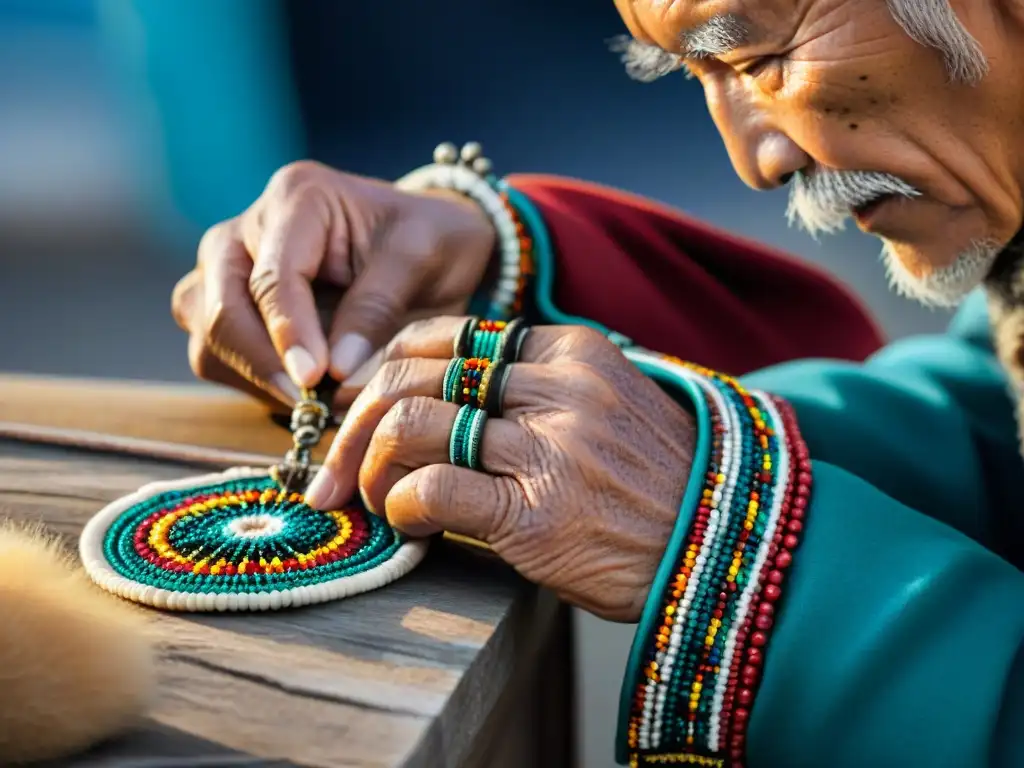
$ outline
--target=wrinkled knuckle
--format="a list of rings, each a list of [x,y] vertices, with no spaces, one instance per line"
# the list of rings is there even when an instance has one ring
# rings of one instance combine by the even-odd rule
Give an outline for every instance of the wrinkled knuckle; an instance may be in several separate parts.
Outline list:
[[[310,160],[301,160],[284,165],[272,174],[266,186],[266,193],[271,196],[290,197],[306,189],[321,176],[325,168],[321,163]]]
[[[265,311],[274,307],[280,294],[281,288],[284,280],[282,272],[277,266],[264,264],[254,267],[248,278],[248,290],[254,302]]]
[[[414,340],[422,338],[429,333],[431,320],[418,320],[409,323],[396,334],[387,344],[385,350],[385,359],[394,360],[411,357],[416,345]]]
[[[522,506],[519,502],[521,495],[520,489],[512,478],[503,477],[497,478],[496,489],[496,495],[493,501],[493,537],[498,538],[508,538],[522,530]]]
[[[408,359],[400,359],[398,360],[390,360],[382,364],[381,368],[374,377],[374,391],[380,395],[390,392],[399,392],[405,390],[412,378],[412,361]]]
[[[197,264],[206,264],[226,256],[231,245],[236,240],[236,227],[233,219],[216,224],[205,231],[200,240],[197,250]]]
[[[617,404],[619,398],[617,389],[594,362],[587,361],[564,364],[564,371],[565,381],[571,382],[570,391],[575,395],[578,402],[600,409],[607,409]]]
[[[457,502],[456,487],[450,473],[444,471],[444,465],[433,465],[422,470],[423,474],[416,483],[414,491],[416,502],[422,510],[427,511],[435,509],[454,509]]]
[[[429,421],[430,414],[436,403],[432,398],[422,397],[402,398],[392,406],[382,421],[379,430],[381,436],[391,443],[398,445],[417,438],[422,432],[425,424]]]

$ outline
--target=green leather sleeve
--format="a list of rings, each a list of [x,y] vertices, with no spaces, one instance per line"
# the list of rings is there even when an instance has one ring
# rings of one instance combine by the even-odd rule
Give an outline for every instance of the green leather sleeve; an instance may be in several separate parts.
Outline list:
[[[1013,563],[1021,561],[1011,537],[1020,530],[1024,476],[1008,388],[988,342],[984,311],[976,297],[967,304],[948,334],[899,342],[860,366],[818,361],[788,364],[744,378],[744,385],[776,393],[792,403],[814,461],[814,492],[802,543],[787,582],[786,597],[767,656],[762,687],[753,710],[748,755],[751,768],[939,767],[1024,766],[1024,576]]]

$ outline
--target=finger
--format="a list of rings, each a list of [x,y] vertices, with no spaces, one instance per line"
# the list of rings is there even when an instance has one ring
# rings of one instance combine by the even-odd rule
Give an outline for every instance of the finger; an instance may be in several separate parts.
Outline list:
[[[454,354],[456,337],[463,332],[468,317],[442,316],[410,323],[397,333],[384,349],[383,362],[409,357],[438,358],[451,358]],[[581,332],[572,326],[536,326],[529,329],[521,350],[518,360],[525,362],[548,362],[579,346],[573,340]],[[582,333],[586,333],[588,329],[582,329]]]
[[[394,483],[414,469],[432,464],[449,463],[449,440],[459,406],[431,398],[413,397],[397,402],[380,421],[361,460],[358,476],[358,489],[370,511],[382,511],[387,494]],[[512,475],[519,473],[522,462],[528,459],[529,440],[525,430],[517,424],[501,419],[489,419],[484,426],[479,453],[482,470],[491,474]],[[323,507],[346,502],[350,497],[341,496],[334,478],[340,457],[338,444],[334,443],[315,482],[324,482],[323,487],[311,486],[306,495],[314,494],[313,506]]]
[[[411,536],[421,537],[428,536],[443,530],[486,542],[510,525],[510,520],[524,504],[522,492],[514,479],[508,477],[494,476],[455,466],[436,464],[417,469],[404,476],[392,487],[385,500],[385,511],[388,523]]]
[[[330,332],[330,373],[337,381],[344,382],[396,333],[400,323],[420,286],[419,274],[400,260],[383,254],[370,259],[341,300]]]
[[[270,339],[263,321],[253,303],[247,287],[252,262],[233,225],[213,229],[204,237],[200,247],[203,281],[197,301],[202,307],[201,325],[195,329],[211,352],[245,379],[270,392],[280,401],[292,404],[300,398],[299,390],[286,374]]]
[[[350,498],[356,491],[359,468],[375,431],[383,418],[401,400],[412,397],[441,397],[448,362],[441,360],[417,359],[404,359],[385,364],[358,395],[348,410],[335,438],[338,460],[334,467],[334,480],[337,485],[337,493],[343,498]]]
[[[305,388],[315,387],[327,372],[328,358],[327,343],[321,323],[312,285],[325,257],[332,223],[330,210],[321,192],[312,187],[295,191],[287,202],[266,205],[249,283],[249,291],[262,317],[273,346],[294,383]]]
[[[250,396],[270,406],[279,411],[283,410],[282,406],[292,406],[294,401],[272,392],[247,380],[218,358],[206,345],[202,336],[195,334],[189,337],[188,348],[188,357],[192,371],[199,378],[205,381],[226,386]]]
[[[183,331],[192,332],[194,324],[194,316],[202,303],[196,300],[196,296],[202,285],[202,274],[198,269],[194,269],[181,278],[175,286],[172,292],[171,303],[172,316],[177,324]]]

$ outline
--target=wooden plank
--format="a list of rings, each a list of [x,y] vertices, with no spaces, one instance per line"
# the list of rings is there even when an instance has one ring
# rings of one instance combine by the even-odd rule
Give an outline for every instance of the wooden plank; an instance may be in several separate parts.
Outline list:
[[[273,422],[266,406],[232,390],[206,385],[174,385],[133,381],[48,377],[0,374],[0,421],[101,432],[105,434],[272,455],[282,455],[290,445],[289,433]],[[330,442],[326,438],[316,455],[321,458]]]
[[[537,592],[495,559],[448,542],[440,542],[416,572],[382,590],[331,604],[271,614],[180,615],[150,612],[161,642],[161,693],[143,730],[69,764],[119,766],[154,765],[463,766],[489,744],[501,744],[502,729],[493,727],[495,708],[512,679],[526,669],[532,673],[561,630],[565,612],[549,594]],[[86,519],[106,503],[148,481],[185,476],[207,469],[0,440],[0,516],[41,522],[73,543]],[[158,424],[175,420],[149,401],[135,404]],[[160,403],[176,402],[186,412],[198,400],[162,390]],[[96,408],[114,388],[78,395],[77,406],[91,398]],[[253,444],[227,443],[225,435],[207,432],[203,438],[252,451]],[[87,427],[102,428],[111,417],[93,416]],[[120,415],[113,420],[129,431],[133,424]],[[214,422],[225,424],[224,412],[212,411]],[[192,422],[182,425],[182,437],[191,437]],[[74,417],[72,426],[83,427],[79,411]],[[124,399],[102,408],[124,408]],[[558,716],[568,729],[567,711]],[[519,695],[520,707],[532,703]]]

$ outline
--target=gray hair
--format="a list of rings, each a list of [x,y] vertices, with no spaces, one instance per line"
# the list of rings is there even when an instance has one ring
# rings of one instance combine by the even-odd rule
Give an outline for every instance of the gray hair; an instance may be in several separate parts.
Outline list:
[[[897,22],[910,37],[920,44],[938,50],[944,59],[951,81],[973,85],[980,81],[988,71],[988,63],[980,45],[959,20],[949,0],[886,0],[890,11]]]
[[[921,45],[935,49],[942,55],[951,81],[971,85],[980,81],[988,71],[988,63],[980,45],[959,20],[949,0],[886,0],[889,10],[896,21],[909,37]],[[671,73],[684,69],[683,57],[663,50],[656,46],[638,41],[627,35],[621,35],[609,40],[611,50],[620,55],[630,77],[641,82],[651,82]],[[716,19],[687,36],[686,44],[689,49],[695,49],[706,55],[714,55],[717,50],[727,48],[738,40],[739,29],[726,17]]]

